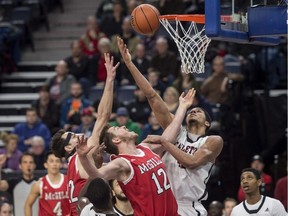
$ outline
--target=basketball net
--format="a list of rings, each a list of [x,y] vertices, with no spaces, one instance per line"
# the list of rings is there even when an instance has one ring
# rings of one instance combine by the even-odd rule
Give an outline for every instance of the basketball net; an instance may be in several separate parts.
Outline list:
[[[160,21],[175,42],[179,51],[181,60],[181,71],[185,73],[204,73],[205,65],[205,55],[209,44],[211,40],[204,34],[205,28],[204,26],[199,32],[199,30],[196,23],[191,20],[190,25],[187,30],[183,26],[180,20],[175,17],[175,29],[171,24],[169,20],[165,18],[159,18]]]

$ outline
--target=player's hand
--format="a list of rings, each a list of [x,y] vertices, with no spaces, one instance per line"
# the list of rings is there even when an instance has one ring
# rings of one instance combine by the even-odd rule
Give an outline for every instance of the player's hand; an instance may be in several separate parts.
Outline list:
[[[195,96],[196,92],[197,91],[193,88],[191,89],[185,94],[184,92],[180,95],[179,100],[179,106],[183,106],[186,110],[187,109],[191,106],[192,106]]]
[[[93,154],[93,159],[97,168],[100,168],[102,166],[103,162],[103,155],[102,155],[104,151],[106,148],[106,147],[103,142],[102,144],[97,146],[94,151]]]
[[[80,157],[86,157],[87,155],[94,146],[90,146],[90,148],[87,144],[87,142],[88,138],[87,138],[83,135],[77,137],[78,141],[76,148],[77,153],[79,156]]]
[[[119,62],[114,66],[113,67],[114,63],[114,58],[112,55],[111,58],[109,53],[104,53],[105,62],[105,66],[107,71],[107,78],[109,78],[113,80],[115,79],[116,75],[116,70],[120,64]]]
[[[158,135],[148,135],[147,138],[142,141],[143,143],[156,144],[160,144],[162,145],[165,141],[165,140],[162,136]]]
[[[128,50],[126,45],[123,40],[119,37],[117,37],[117,44],[120,52],[123,59],[126,64],[131,62],[132,61],[131,58],[131,54],[129,52],[129,50]]]
[[[2,168],[5,162],[6,162],[7,156],[5,154],[1,154],[0,157],[0,167]]]

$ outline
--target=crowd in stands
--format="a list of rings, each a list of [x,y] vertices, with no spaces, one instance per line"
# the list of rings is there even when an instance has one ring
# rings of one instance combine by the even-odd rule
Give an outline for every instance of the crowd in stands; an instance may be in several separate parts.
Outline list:
[[[220,123],[220,128],[211,128],[218,133],[222,133],[221,128],[225,128],[227,122],[221,118],[235,106],[235,88],[231,87],[239,85],[252,77],[246,75],[256,68],[251,66],[255,60],[231,51],[228,43],[211,43],[206,56],[206,70],[207,78],[203,79],[192,74],[181,73],[179,55],[168,35],[157,34],[150,36],[137,35],[131,27],[129,14],[137,5],[147,1],[125,0],[102,0],[95,14],[87,17],[87,30],[83,34],[79,33],[79,39],[70,43],[71,55],[59,60],[55,68],[55,75],[47,80],[39,91],[39,97],[26,112],[26,121],[15,125],[11,133],[1,133],[1,139],[5,145],[0,151],[0,169],[7,171],[21,171],[22,179],[0,181],[1,197],[8,197],[0,202],[0,216],[3,208],[11,208],[9,204],[13,203],[16,209],[21,209],[14,199],[21,194],[28,194],[32,182],[36,181],[34,170],[44,170],[44,154],[48,151],[50,139],[55,132],[61,128],[90,136],[97,117],[97,109],[100,99],[91,96],[91,90],[96,87],[101,89],[105,86],[106,74],[104,53],[110,53],[114,58],[114,62],[122,62],[117,45],[116,37],[120,36],[126,44],[132,56],[133,62],[154,88],[163,98],[170,112],[173,113],[177,110],[179,95],[191,88],[196,88],[197,94],[193,106],[202,106],[209,112],[214,122]],[[161,135],[163,131],[153,113],[146,98],[141,90],[135,87],[134,92],[134,98],[123,102],[117,95],[117,89],[127,86],[135,85],[134,80],[123,62],[118,69],[117,74],[113,107],[110,124],[116,126],[125,126],[139,135],[138,142],[144,140],[148,134]],[[13,71],[19,59],[17,40],[10,34],[17,34],[18,30],[11,27],[11,33],[7,32],[6,39],[2,31],[2,22],[0,22],[0,74]],[[201,12],[203,8],[202,2],[172,1],[156,1],[155,5],[163,14],[176,13],[188,13],[196,11]],[[239,189],[238,197],[228,198],[221,204],[222,200],[211,202],[208,212],[212,212],[221,208],[220,213],[209,213],[213,215],[228,215],[232,206],[243,200],[243,192]],[[265,185],[262,192],[273,196],[275,184],[275,197],[281,199],[287,210],[287,197],[280,196],[282,181],[272,184],[272,177],[262,172]],[[225,65],[230,60],[240,63],[240,72],[227,71]],[[264,165],[262,158],[254,158],[251,167],[263,172]],[[282,80],[282,73],[270,84],[275,86]],[[22,183],[21,193],[17,192],[15,185]],[[2,64],[8,57],[11,61],[12,66]],[[281,72],[283,66],[275,65],[269,65],[272,69],[278,67]],[[63,172],[68,163],[63,159]],[[28,193],[22,191],[25,186]]]

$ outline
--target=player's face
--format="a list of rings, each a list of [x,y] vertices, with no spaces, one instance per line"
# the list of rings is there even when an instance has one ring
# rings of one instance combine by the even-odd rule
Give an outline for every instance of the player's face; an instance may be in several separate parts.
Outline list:
[[[236,204],[234,201],[227,201],[225,202],[224,211],[224,216],[230,216],[233,208],[237,205]]]
[[[113,183],[113,187],[112,192],[114,197],[115,195],[116,199],[123,201],[127,201],[128,200],[126,196],[122,190],[117,180],[114,180]]]
[[[21,162],[19,166],[22,171],[24,175],[31,175],[35,169],[35,163],[33,157],[32,157],[29,155],[25,155],[24,157],[23,155]]]
[[[62,138],[66,140],[67,137],[69,133],[71,133],[71,137],[68,145],[65,146],[66,153],[67,152],[69,153],[72,152],[77,145],[78,143],[78,137],[82,136],[84,134],[76,134],[72,132],[67,132],[63,134],[62,137]]]
[[[11,216],[12,214],[12,210],[11,206],[7,203],[3,204],[0,211],[0,215],[3,216]]]
[[[59,173],[59,171],[61,167],[61,163],[60,158],[56,157],[54,154],[50,154],[48,157],[48,158],[44,165],[48,172],[48,173],[55,174]]]
[[[249,194],[254,193],[258,191],[259,191],[259,187],[261,184],[261,180],[257,180],[256,177],[253,172],[251,172],[247,171],[247,172],[242,173],[240,181],[241,181],[241,186],[245,194]]]
[[[110,128],[109,127],[108,132],[109,132],[113,134],[117,137],[123,140],[127,139],[128,138],[134,138],[139,136],[135,133],[136,132],[130,131],[124,126],[118,127],[119,126],[114,126]]]
[[[206,121],[206,119],[204,111],[200,108],[194,108],[192,109],[187,113],[186,120],[187,125],[190,125],[191,123],[196,122],[200,123],[204,125]]]

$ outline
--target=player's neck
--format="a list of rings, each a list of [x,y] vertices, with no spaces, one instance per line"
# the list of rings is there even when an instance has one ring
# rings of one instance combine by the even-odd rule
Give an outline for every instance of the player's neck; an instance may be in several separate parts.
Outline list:
[[[199,125],[200,124],[194,123],[196,124],[191,124],[187,126],[187,129],[189,133],[198,135],[202,136],[200,135],[205,135],[206,131],[206,128]]]
[[[139,154],[139,150],[136,147],[136,145],[135,140],[130,140],[123,142],[118,146],[119,152],[119,154],[130,154],[132,155]]]
[[[124,214],[127,215],[132,215],[133,213],[134,212],[130,202],[127,200],[128,201],[124,201],[118,200],[116,197],[117,202],[116,200],[115,207]]]
[[[254,194],[246,194],[246,197],[245,197],[248,204],[252,205],[255,204],[260,201],[261,197],[261,194],[258,192]]]
[[[59,183],[59,182],[61,178],[61,173],[51,174],[53,173],[48,173],[48,176],[51,182],[55,184]]]

